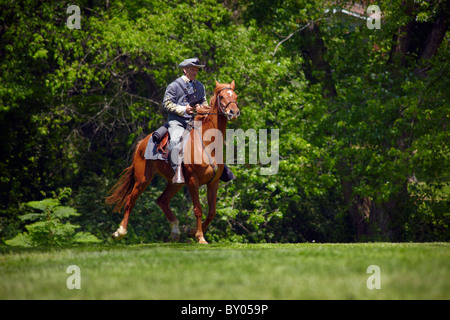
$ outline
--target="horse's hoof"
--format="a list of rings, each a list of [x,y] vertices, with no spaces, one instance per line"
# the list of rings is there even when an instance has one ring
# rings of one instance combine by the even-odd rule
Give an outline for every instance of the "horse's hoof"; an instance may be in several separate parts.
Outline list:
[[[180,239],[180,233],[171,232],[171,236],[172,240],[173,240],[178,242]]]
[[[174,241],[178,241],[180,240],[180,236],[179,221],[177,220],[170,222],[171,230],[171,237]]]
[[[124,236],[128,233],[126,232],[128,231],[121,226],[110,236],[115,240],[118,241],[124,238]]]
[[[205,237],[199,237],[198,239],[198,243],[201,244],[208,244],[208,242],[203,238]]]
[[[117,231],[111,234],[111,238],[116,241],[117,241],[121,240],[124,236],[119,235],[119,234]]]

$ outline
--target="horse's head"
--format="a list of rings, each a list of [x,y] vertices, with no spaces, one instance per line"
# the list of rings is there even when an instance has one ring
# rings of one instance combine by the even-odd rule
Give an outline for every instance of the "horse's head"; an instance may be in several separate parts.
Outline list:
[[[240,112],[237,104],[237,100],[238,96],[234,91],[235,87],[234,79],[230,84],[221,84],[216,81],[216,87],[214,91],[216,97],[218,112],[224,114],[227,118],[227,119],[232,121],[237,119],[240,114]]]

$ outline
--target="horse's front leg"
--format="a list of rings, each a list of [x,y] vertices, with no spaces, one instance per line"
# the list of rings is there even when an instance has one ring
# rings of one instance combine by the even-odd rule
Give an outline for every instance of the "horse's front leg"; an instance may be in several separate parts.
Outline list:
[[[215,216],[216,214],[216,202],[219,183],[219,180],[217,180],[208,185],[207,186],[208,209],[208,214],[202,226],[202,231],[205,232],[207,228]]]
[[[200,244],[207,244],[209,243],[205,240],[202,228],[202,210],[200,201],[199,196],[199,188],[198,183],[195,178],[191,177],[188,182],[188,187],[190,194],[194,207],[194,214],[196,218],[196,227],[194,236]]]

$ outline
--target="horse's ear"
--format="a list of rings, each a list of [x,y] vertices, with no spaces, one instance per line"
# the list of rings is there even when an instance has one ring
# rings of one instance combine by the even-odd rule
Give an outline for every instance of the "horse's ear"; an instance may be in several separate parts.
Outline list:
[[[216,79],[215,81],[216,87],[220,85]]]
[[[235,87],[235,83],[234,79],[231,83],[231,87],[234,91]]]

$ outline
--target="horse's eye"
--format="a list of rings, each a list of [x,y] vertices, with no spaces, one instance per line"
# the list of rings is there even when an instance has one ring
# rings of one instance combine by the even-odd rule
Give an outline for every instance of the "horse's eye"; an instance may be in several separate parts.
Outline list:
[[[223,99],[223,96],[219,95],[219,98],[222,99]]]

